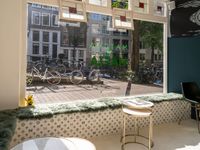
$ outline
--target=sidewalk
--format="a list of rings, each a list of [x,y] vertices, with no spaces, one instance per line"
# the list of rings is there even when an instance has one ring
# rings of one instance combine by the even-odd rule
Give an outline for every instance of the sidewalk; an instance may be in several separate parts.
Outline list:
[[[124,96],[127,84],[127,82],[118,81],[114,80],[107,79],[103,79],[104,84],[103,85],[99,84],[91,85],[87,84],[79,85],[66,85],[50,86],[47,84],[40,85],[27,87],[27,94],[33,94],[35,102],[35,104],[36,104],[59,103],[78,100],[83,100],[94,99],[104,97],[111,97]],[[162,93],[163,90],[162,87],[152,85],[148,85],[132,84],[131,89],[131,95],[137,95],[153,93]]]

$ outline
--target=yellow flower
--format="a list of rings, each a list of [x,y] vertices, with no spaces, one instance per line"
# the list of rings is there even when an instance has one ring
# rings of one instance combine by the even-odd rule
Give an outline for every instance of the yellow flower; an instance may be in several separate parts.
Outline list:
[[[25,97],[25,100],[29,106],[33,106],[34,101],[33,96],[34,95],[28,95],[26,99]]]

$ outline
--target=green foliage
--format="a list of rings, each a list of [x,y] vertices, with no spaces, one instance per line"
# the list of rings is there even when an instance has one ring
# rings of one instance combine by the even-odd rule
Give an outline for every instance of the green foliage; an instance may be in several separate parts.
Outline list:
[[[128,59],[119,58],[119,66],[122,67],[126,67],[128,64]]]
[[[113,56],[112,61],[112,67],[118,67],[119,65],[117,57]]]
[[[157,48],[162,51],[163,49],[163,25],[158,23],[147,22],[145,21],[140,21],[139,30],[140,40],[144,43],[146,48],[152,48],[156,49]]]
[[[117,8],[128,9],[128,0],[113,0],[112,2],[112,6],[113,8]]]
[[[91,60],[90,65],[97,67],[98,65],[98,64],[97,60],[95,56],[93,56]]]

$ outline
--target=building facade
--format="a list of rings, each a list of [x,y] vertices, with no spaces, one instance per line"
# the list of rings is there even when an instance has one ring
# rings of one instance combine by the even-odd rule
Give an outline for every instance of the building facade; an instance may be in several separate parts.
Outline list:
[[[46,6],[35,4],[28,4],[28,49],[27,51],[28,61],[33,61],[40,60],[45,57],[53,58],[57,58],[57,57],[60,52],[60,28],[58,22],[58,9],[54,7]]]
[[[55,7],[46,6],[37,4],[28,4],[28,49],[27,51],[28,61],[33,61],[40,60],[45,57],[47,57],[51,59],[58,58],[60,54],[64,54],[66,60],[70,62],[73,61],[86,61],[86,37],[87,25],[83,23],[79,23],[61,22],[59,20],[59,9]]]
[[[131,42],[131,36],[129,32],[125,30],[122,32],[117,31],[112,28],[111,26],[112,18],[111,16],[101,15],[102,14],[89,13],[88,16],[88,22],[87,41],[87,50],[88,48],[87,55],[88,56],[87,59],[88,61],[91,60],[91,57],[96,56],[101,56],[106,54],[115,55],[122,55],[119,57],[123,57],[128,58],[128,49],[130,48]],[[123,50],[123,51],[120,50],[124,49]]]
[[[114,56],[126,59],[128,59],[128,53],[132,47],[132,36],[131,31],[125,30],[114,30],[112,27],[112,17],[110,16],[92,13],[88,13],[88,20],[87,24],[78,22],[59,22],[59,8],[35,4],[28,4],[28,49],[27,51],[28,61],[33,61],[40,60],[45,57],[54,58],[58,58],[59,54],[64,54],[65,59],[69,62],[85,62],[85,64],[89,64],[93,56],[99,57],[107,54],[112,57]],[[151,50],[142,46],[144,44],[140,44],[140,55],[139,57],[140,63],[144,63],[147,65],[151,65]],[[162,54],[159,50],[155,50],[154,62],[161,65],[163,61]]]

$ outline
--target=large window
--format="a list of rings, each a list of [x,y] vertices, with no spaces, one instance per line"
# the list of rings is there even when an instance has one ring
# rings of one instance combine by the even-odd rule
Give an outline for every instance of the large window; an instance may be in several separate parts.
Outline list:
[[[38,81],[28,85],[27,88],[36,98],[36,103],[63,102],[74,100],[85,100],[104,97],[124,96],[127,89],[127,84],[129,78],[132,82],[130,92],[129,90],[130,95],[136,95],[154,93],[163,93],[163,25],[161,24],[137,20],[132,20],[138,24],[134,30],[116,29],[112,26],[112,17],[110,16],[94,13],[87,13],[87,23],[77,22],[68,22],[58,21],[59,12],[58,8],[41,6],[41,8],[33,8],[39,12],[35,14],[35,23],[41,25],[28,25],[28,45],[27,54],[33,59],[28,59],[28,61],[35,61],[41,60],[40,64],[44,64],[44,68],[48,66],[48,70],[57,70],[62,78],[61,83],[54,86],[50,85],[46,82]],[[94,4],[102,5],[103,1],[96,1],[89,1]],[[38,87],[35,91],[31,91],[34,86]],[[97,73],[90,77],[91,73],[97,71]],[[37,18],[41,12],[42,19]],[[73,71],[78,71],[73,74],[78,76],[72,76]],[[42,86],[46,87],[44,89],[38,88]],[[43,101],[43,95],[46,100],[47,101]],[[52,96],[47,95],[51,92]],[[31,17],[32,13],[27,16]]]

